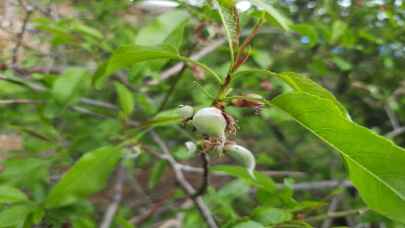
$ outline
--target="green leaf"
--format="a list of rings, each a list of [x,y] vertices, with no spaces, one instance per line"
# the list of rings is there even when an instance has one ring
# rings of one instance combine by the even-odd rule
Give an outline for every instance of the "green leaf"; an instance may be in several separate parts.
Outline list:
[[[240,32],[239,21],[239,17],[235,4],[234,0],[214,0],[214,1],[216,5],[224,27],[225,32],[228,42],[232,61],[236,60],[235,59],[236,53],[238,51],[239,47],[239,40]]]
[[[335,20],[332,26],[332,30],[330,40],[329,40],[331,44],[335,44],[342,36],[345,32],[347,28],[347,24],[344,22],[339,20]]]
[[[273,105],[289,114],[298,122],[340,153],[344,158],[348,165],[350,173],[350,177],[361,196],[370,208],[394,220],[405,222],[405,174],[404,170],[405,158],[405,150],[397,146],[390,141],[366,128],[363,127],[349,120],[332,99],[327,98],[304,92],[293,92],[276,97],[272,102]]]
[[[163,45],[168,45],[174,48],[178,51],[179,51],[183,43],[184,38],[184,34],[187,23],[187,21],[186,21],[181,24],[167,37],[163,43]]]
[[[269,52],[257,49],[252,52],[252,57],[255,62],[262,68],[268,68],[273,62],[273,60],[269,53]]]
[[[159,161],[158,161],[154,164],[150,173],[150,175],[148,183],[148,187],[151,189],[155,187],[159,182],[167,166],[167,162],[165,160],[161,160]]]
[[[0,186],[0,204],[4,204],[4,203],[8,204],[26,201],[28,200],[27,196],[23,192],[16,188],[10,186],[2,185],[4,186]]]
[[[120,83],[116,82],[115,85],[116,90],[118,97],[120,107],[126,119],[132,113],[134,109],[134,103],[133,94],[128,89],[128,88]]]
[[[290,20],[282,14],[275,8],[269,4],[264,1],[266,0],[250,0],[251,3],[259,8],[260,8],[267,12],[271,17],[275,19],[275,20],[281,27],[287,31],[291,30],[290,29],[290,25],[292,24]]]
[[[31,207],[27,205],[17,205],[2,210],[0,213],[0,227],[6,227],[11,228],[9,227],[21,228],[23,227],[28,215],[31,211]]]
[[[332,60],[340,70],[344,71],[348,71],[352,69],[352,64],[344,59],[338,56],[334,56],[332,59]]]
[[[150,47],[134,45],[125,46],[118,49],[114,52],[108,61],[100,65],[96,72],[93,76],[93,83],[97,88],[101,88],[109,76],[115,72],[121,69],[126,68],[134,64],[146,61],[160,59],[176,59],[200,66],[201,67],[212,75],[218,82],[222,82],[221,77],[210,68],[203,64],[186,57],[178,55],[178,53],[172,48],[164,46],[160,47]]]
[[[177,28],[183,25],[189,17],[189,15],[186,11],[182,10],[174,10],[163,14],[158,17],[152,22],[146,26],[141,29],[138,34],[135,41],[137,45],[150,46],[154,46],[163,44],[167,40],[171,34],[177,30]]]
[[[348,119],[351,119],[346,109],[334,96],[331,92],[324,88],[307,77],[297,73],[291,72],[276,73],[266,70],[255,69],[253,70],[247,70],[238,72],[238,74],[255,73],[264,74],[281,79],[286,83],[293,89],[296,91],[300,91],[308,93],[332,101],[335,105],[339,107],[340,111],[343,115],[346,115]]]
[[[97,88],[100,88],[107,78],[108,77],[115,72],[120,69],[125,68],[134,64],[149,60],[164,59],[178,59],[178,55],[174,50],[167,47],[150,47],[134,45],[120,47],[114,52],[108,61],[100,66],[93,77],[93,82]]]
[[[297,91],[301,91],[330,100],[337,106],[338,106],[342,114],[346,115],[349,119],[349,117],[348,113],[345,107],[335,98],[333,94],[326,89],[324,88],[307,77],[303,76],[303,75],[292,72],[286,72],[278,74],[278,77],[288,84],[290,86],[295,90]]]
[[[81,88],[83,88],[83,83],[82,83],[85,78],[85,74],[86,75],[84,70],[79,68],[70,68],[66,70],[65,70],[63,74],[59,77],[58,77],[54,83],[51,91],[53,96],[57,102],[61,104],[65,104],[70,102],[74,100],[79,94]]]
[[[264,174],[255,170],[254,175],[255,178],[252,178],[252,177],[246,169],[242,167],[233,166],[229,165],[217,165],[213,167],[210,167],[210,171],[218,173],[224,173],[231,176],[237,177],[242,179],[248,183],[256,187],[265,189],[267,191],[275,191],[276,189],[276,185],[271,178]]]
[[[317,44],[318,40],[318,35],[316,30],[313,25],[307,24],[296,24],[298,25],[293,25],[291,26],[292,30],[293,30],[303,36],[307,37],[309,41],[308,46],[311,47],[312,47]]]
[[[10,159],[4,162],[5,169],[1,172],[0,177],[0,182],[15,186],[32,186],[45,181],[48,179],[48,170],[49,162],[45,160],[38,159],[32,158],[25,159]]]
[[[264,225],[274,225],[283,223],[289,221],[293,218],[293,215],[288,211],[277,208],[261,207],[255,209],[252,216],[255,221],[259,222]]]
[[[236,228],[263,228],[265,227],[261,224],[254,221],[246,221],[239,223],[231,227]]]
[[[103,147],[85,154],[67,171],[59,181],[51,190],[46,201],[46,208],[53,208],[62,207],[74,203],[80,199],[88,196],[103,189],[108,178],[114,169],[121,156],[121,152],[118,148],[112,147]]]
[[[174,109],[166,110],[158,113],[156,116],[151,119],[144,122],[138,127],[143,128],[152,128],[162,126],[172,125],[181,123],[183,119],[181,115],[179,113],[177,108]]]
[[[104,37],[102,33],[95,28],[81,23],[82,22],[76,21],[73,24],[72,22],[71,29],[72,31],[81,33],[85,35],[93,37],[99,40],[102,40],[103,38]]]

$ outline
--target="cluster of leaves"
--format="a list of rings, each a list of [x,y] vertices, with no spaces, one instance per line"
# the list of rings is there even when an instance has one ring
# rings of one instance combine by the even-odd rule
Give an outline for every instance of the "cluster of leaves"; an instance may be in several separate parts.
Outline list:
[[[214,1],[196,6],[179,0],[176,7],[158,15],[140,10],[141,2],[104,0],[88,3],[57,2],[56,7],[72,7],[73,13],[53,20],[39,10],[30,21],[36,32],[34,38],[49,45],[50,57],[38,57],[35,50],[25,51],[23,59],[18,67],[1,72],[0,97],[17,103],[2,107],[0,118],[2,125],[1,134],[16,134],[23,140],[20,150],[4,151],[0,176],[0,227],[52,226],[95,227],[103,222],[110,204],[119,203],[110,227],[132,227],[136,224],[147,226],[180,217],[183,227],[205,227],[205,222],[197,209],[183,204],[189,197],[177,188],[168,161],[156,155],[160,148],[148,134],[154,128],[170,147],[173,158],[185,164],[197,164],[195,155],[186,150],[183,144],[186,140],[199,141],[194,132],[180,126],[181,120],[174,110],[177,105],[209,106],[213,103],[225,105],[225,111],[238,120],[238,142],[249,146],[257,158],[258,170],[253,179],[244,168],[231,165],[210,165],[212,183],[203,199],[221,227],[310,226],[328,218],[328,198],[344,195],[343,209],[370,208],[370,212],[361,216],[354,209],[355,223],[383,223],[389,226],[401,226],[405,221],[405,150],[377,133],[388,134],[399,145],[405,145],[405,139],[401,136],[401,123],[405,123],[405,87],[403,77],[405,54],[404,4],[398,3],[381,3],[357,1],[348,6],[342,1],[310,1],[303,3],[292,1],[269,2],[261,0],[247,1],[253,6],[245,12],[239,12],[234,1]],[[324,179],[343,180],[346,175],[343,163],[338,162],[332,150],[337,151],[345,162],[350,179],[358,192],[336,186],[336,191],[298,192],[295,182],[306,181],[310,184]],[[261,111],[231,106],[234,99],[247,99],[249,93],[259,94],[264,105]],[[269,178],[267,170],[304,171],[305,177]],[[192,53],[224,41],[229,44],[217,47],[198,61]],[[124,189],[117,193],[113,185],[118,177],[117,166],[125,171]],[[179,62],[183,63],[175,73],[168,71]],[[34,71],[37,66],[49,67],[49,71]],[[300,74],[284,72],[305,72],[312,80]],[[6,65],[12,56],[2,56]],[[33,3],[38,9],[46,2]],[[226,159],[220,157],[219,162],[228,163]],[[118,193],[123,200],[114,199]],[[351,225],[344,220],[341,225]]]

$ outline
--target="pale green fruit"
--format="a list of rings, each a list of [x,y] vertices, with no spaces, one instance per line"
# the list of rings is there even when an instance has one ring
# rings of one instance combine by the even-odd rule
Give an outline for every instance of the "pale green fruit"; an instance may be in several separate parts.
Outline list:
[[[194,113],[194,111],[193,107],[192,107],[188,105],[180,105],[177,110],[176,110],[180,117],[184,120],[188,119],[192,117]]]
[[[254,178],[254,171],[256,163],[255,158],[251,152],[247,149],[246,148],[236,144],[229,144],[224,147],[224,149],[225,153],[231,157],[231,158],[240,163],[245,167],[246,167],[249,174]]]
[[[214,137],[219,137],[223,138],[225,134],[225,131],[227,123],[225,118],[223,115],[221,110],[217,108],[213,107],[207,107],[200,110],[196,113],[195,114],[192,120],[193,127],[194,126],[197,130],[197,131],[203,134]]]

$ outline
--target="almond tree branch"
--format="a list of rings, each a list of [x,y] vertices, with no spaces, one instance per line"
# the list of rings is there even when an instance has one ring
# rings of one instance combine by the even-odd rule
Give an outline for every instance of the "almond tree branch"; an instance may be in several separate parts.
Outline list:
[[[167,79],[176,75],[182,70],[186,63],[180,62],[165,70],[160,74],[160,78],[156,80],[149,81],[146,85],[155,85]],[[225,42],[225,38],[222,38],[215,40],[207,46],[196,52],[192,54],[191,54],[189,58],[193,60],[198,60],[204,57],[215,50],[219,47]]]
[[[402,134],[405,133],[405,126],[401,127],[399,127],[396,129],[386,134],[386,137],[393,138]]]
[[[340,193],[332,198],[331,202],[328,208],[328,214],[333,213],[337,210],[340,203],[343,197]],[[323,222],[321,226],[321,228],[327,228],[331,227],[333,220],[333,218],[327,217]]]
[[[345,188],[353,186],[351,182],[352,181],[346,180],[342,181],[334,180],[325,180],[327,181],[322,181],[308,182],[298,183],[293,185],[293,189],[296,191],[300,191],[317,190],[332,188],[341,187]],[[281,188],[284,185],[280,185]]]
[[[391,108],[390,108],[388,104],[386,104],[385,106],[384,104],[384,109],[394,130],[399,128],[400,126],[399,121],[395,115],[395,114]]]
[[[182,171],[178,167],[177,163],[171,154],[167,146],[157,133],[152,130],[150,133],[154,142],[156,142],[162,151],[164,157],[169,163],[173,170],[175,174],[176,180],[180,186],[187,194],[193,201],[196,206],[200,212],[205,221],[210,228],[219,228],[215,221],[213,216],[203,200],[201,196],[196,197],[192,197],[196,191],[192,186],[186,179]]]
[[[352,215],[362,214],[368,211],[368,208],[360,208],[358,209],[353,209],[345,211],[335,212],[329,213],[322,215],[311,217],[304,219],[304,221],[309,222],[315,222],[323,220],[329,218],[335,218],[344,217]]]
[[[197,192],[194,193],[192,197],[195,198],[200,196],[204,194],[206,191],[208,187],[209,181],[209,163],[208,156],[206,153],[202,152],[203,153],[200,153],[201,160],[203,164],[203,179],[202,183]]]
[[[42,101],[33,100],[27,99],[9,99],[5,100],[0,100],[0,105],[4,105],[19,104],[35,104],[42,103]]]
[[[112,200],[105,213],[103,220],[100,225],[100,228],[107,228],[111,227],[111,224],[116,213],[118,209],[120,203],[122,199],[122,195],[123,185],[125,178],[125,172],[124,168],[121,164],[118,166],[117,173],[116,182],[114,188],[114,194]]]

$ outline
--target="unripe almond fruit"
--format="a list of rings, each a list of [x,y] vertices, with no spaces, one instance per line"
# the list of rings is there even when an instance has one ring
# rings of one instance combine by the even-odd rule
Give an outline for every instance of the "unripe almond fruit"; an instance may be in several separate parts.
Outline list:
[[[213,107],[207,107],[202,109],[201,108],[198,112],[197,111],[193,117],[192,122],[193,126],[197,129],[197,131],[203,134],[213,137],[222,137],[222,139],[225,135],[225,131],[227,123],[227,122],[220,109]]]
[[[246,148],[236,144],[226,144],[224,148],[225,153],[235,160],[240,163],[245,167],[246,167],[249,174],[255,179],[254,174],[255,164],[256,166],[255,158],[251,152],[247,149]]]

